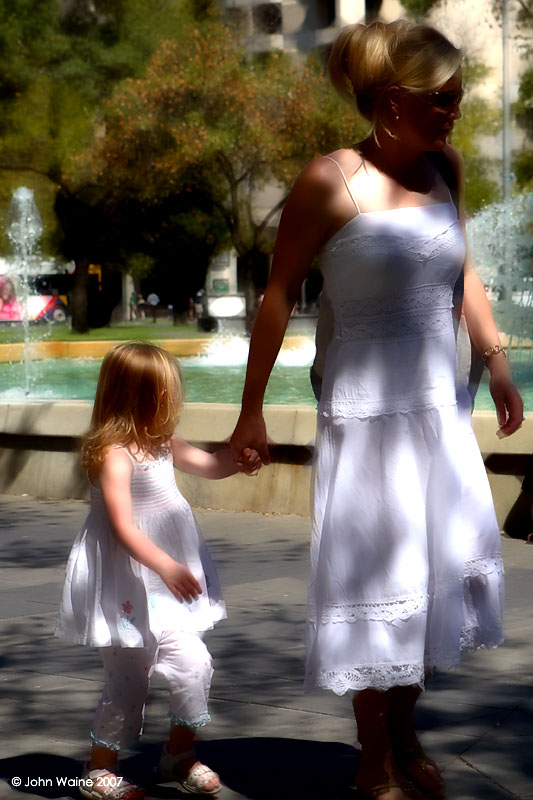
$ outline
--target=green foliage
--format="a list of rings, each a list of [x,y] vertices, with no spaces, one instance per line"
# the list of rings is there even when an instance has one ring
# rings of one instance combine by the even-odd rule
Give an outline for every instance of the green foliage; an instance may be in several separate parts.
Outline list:
[[[176,35],[161,42],[142,77],[121,82],[105,107],[105,138],[95,138],[90,153],[75,165],[74,172],[90,169],[90,180],[107,187],[115,198],[127,195],[148,203],[197,186],[213,198],[240,256],[253,251],[269,251],[271,243],[266,227],[276,208],[268,209],[264,218],[257,218],[256,195],[273,180],[286,190],[306,162],[313,157],[357,139],[362,129],[358,116],[342,107],[326,80],[322,66],[314,58],[306,65],[297,64],[287,54],[274,51],[255,58],[242,48],[235,33],[213,13],[201,21],[183,25]]]
[[[139,280],[150,274],[154,266],[154,258],[143,252],[139,253],[135,252],[133,253],[124,253],[123,258],[127,265],[127,271],[134,279]]]
[[[475,96],[467,96],[461,106],[462,116],[456,123],[452,139],[453,143],[461,152],[465,159],[465,200],[466,212],[469,216],[484,206],[499,198],[499,188],[496,182],[492,180],[491,175],[497,175],[497,163],[481,155],[476,139],[477,134],[480,130],[489,135],[498,133],[501,123],[500,114],[485,100]]]
[[[519,89],[518,98],[514,108],[519,125],[524,129],[529,137],[533,137],[533,66],[523,73],[521,77]]]
[[[492,161],[484,157],[477,155],[473,155],[465,160],[465,211],[468,218],[484,207],[499,200],[500,198],[500,186],[489,176],[496,174],[499,166],[499,162]]]
[[[408,15],[417,18],[423,17],[428,14],[432,7],[436,4],[437,0],[402,0],[402,5]]]
[[[515,157],[513,166],[516,178],[517,185],[521,191],[533,192],[533,149],[531,148],[520,150]]]

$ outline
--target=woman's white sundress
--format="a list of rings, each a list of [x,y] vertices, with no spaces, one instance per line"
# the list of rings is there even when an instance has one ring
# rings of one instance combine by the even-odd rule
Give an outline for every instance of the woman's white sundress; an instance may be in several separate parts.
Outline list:
[[[177,488],[171,452],[164,447],[160,459],[137,462],[131,455],[132,466],[131,491],[134,522],[150,539],[175,560],[187,565],[201,585],[202,593],[193,603],[182,603],[175,598],[157,574],[130,557],[114,537],[100,488],[91,484],[90,491],[91,507],[87,518],[73,545],[69,558],[55,635],[77,643],[99,647],[115,646],[153,648],[162,631],[200,632],[209,629],[226,615],[216,570],[190,507]]]
[[[346,691],[417,684],[423,687],[426,671],[456,665],[464,648],[500,644],[503,579],[499,532],[484,466],[467,413],[456,400],[456,348],[452,316],[452,293],[464,261],[465,246],[454,203],[447,203],[358,214],[328,241],[320,253],[320,264],[334,317],[334,333],[327,349],[318,417],[317,443],[314,468],[314,502],[307,638],[306,688],[321,687],[343,695]]]

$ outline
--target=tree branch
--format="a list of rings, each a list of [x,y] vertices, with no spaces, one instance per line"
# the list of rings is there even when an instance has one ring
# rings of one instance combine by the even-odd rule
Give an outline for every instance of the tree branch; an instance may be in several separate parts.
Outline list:
[[[284,205],[289,194],[285,194],[282,198],[268,213],[262,221],[257,227],[258,232],[262,232],[266,227],[272,218]]]
[[[529,7],[524,1],[525,0],[517,0],[519,5],[521,6],[524,12],[528,17],[533,18],[533,7]]]

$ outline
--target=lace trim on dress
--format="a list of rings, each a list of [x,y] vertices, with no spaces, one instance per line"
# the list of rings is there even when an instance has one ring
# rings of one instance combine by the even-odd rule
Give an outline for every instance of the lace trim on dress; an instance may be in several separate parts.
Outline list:
[[[489,647],[495,648],[503,642],[503,636],[501,628],[497,626],[482,629],[476,626],[462,628],[457,648],[446,649],[435,648],[425,654],[425,663],[360,665],[320,671],[314,680],[311,674],[306,675],[305,688],[309,689],[315,686],[332,691],[338,695],[343,695],[349,691],[361,691],[368,688],[373,688],[385,691],[396,686],[417,684],[423,689],[426,672],[438,669],[450,669],[458,663],[462,652]]]
[[[452,287],[448,284],[439,284],[431,286],[422,286],[381,297],[369,297],[341,304],[335,324],[335,338],[342,340],[365,340],[378,341],[436,336],[446,334],[454,328],[450,311],[452,307]]]
[[[389,317],[369,318],[359,318],[355,317],[347,323],[336,326],[335,335],[337,339],[354,341],[359,340],[384,341],[395,339],[404,339],[438,336],[448,333],[453,327],[452,320],[449,309],[429,312],[420,312],[416,314],[394,314]]]
[[[393,622],[399,620],[406,620],[417,614],[426,613],[428,608],[428,593],[424,591],[417,591],[407,596],[374,602],[338,603],[327,603],[321,607],[319,620],[317,616],[317,609],[315,603],[310,603],[308,607],[308,617],[310,622],[323,624],[334,623],[355,623],[361,620],[366,621],[374,621]],[[503,574],[504,570],[500,554],[491,554],[466,561],[464,576],[458,575],[452,575],[446,581],[441,581],[435,586],[434,595],[438,597],[453,594],[462,595],[465,590],[465,580],[474,577],[496,573]]]
[[[204,715],[198,720],[194,722],[189,722],[175,714],[169,712],[169,716],[171,719],[171,724],[174,726],[181,726],[186,727],[191,729],[195,729],[206,725],[211,722],[211,718],[209,714]]]
[[[357,418],[363,420],[369,418],[385,417],[397,414],[409,414],[413,412],[429,411],[437,408],[448,407],[456,405],[456,399],[455,390],[450,386],[447,398],[441,389],[437,403],[434,392],[429,392],[425,395],[420,393],[404,394],[398,397],[390,396],[383,398],[347,398],[325,401],[319,405],[318,414],[324,418],[332,418],[334,423],[335,418],[344,419]]]
[[[323,670],[319,672],[314,683],[318,687],[330,690],[339,695],[343,695],[351,690],[360,691],[370,687],[381,690],[386,690],[396,686],[404,686],[417,684],[423,688],[425,669],[424,664],[419,664],[405,664],[399,665],[393,664],[355,665],[349,668],[341,668],[330,670]],[[306,685],[312,685],[313,681],[308,678]]]
[[[465,566],[465,578],[474,577],[491,574],[495,572],[502,575],[504,572],[504,566],[500,553],[496,553],[477,557],[466,561]]]
[[[449,283],[423,285],[389,294],[385,296],[375,296],[363,298],[341,304],[341,316],[350,317],[355,314],[373,317],[383,315],[388,315],[395,312],[410,313],[425,311],[430,313],[436,308],[448,309],[452,308],[452,300],[453,290]]]
[[[355,603],[351,604],[327,604],[322,607],[320,617],[320,624],[343,622],[355,623],[360,620],[371,621],[380,621],[391,622],[397,620],[405,620],[416,614],[424,613],[428,610],[427,592],[418,592],[409,596],[388,601]],[[315,605],[309,605],[309,621],[317,622],[316,609]]]
[[[458,221],[455,221],[435,236],[408,237],[404,235],[388,234],[380,231],[378,236],[374,233],[347,236],[328,248],[328,251],[337,255],[364,253],[365,257],[371,257],[375,255],[388,255],[403,256],[412,260],[423,262],[435,258],[463,241],[462,231]]]

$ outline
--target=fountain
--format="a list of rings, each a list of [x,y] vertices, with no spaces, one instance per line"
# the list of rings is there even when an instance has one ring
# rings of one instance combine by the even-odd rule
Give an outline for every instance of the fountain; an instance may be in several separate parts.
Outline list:
[[[469,244],[474,264],[488,292],[496,322],[500,330],[506,334],[508,350],[513,375],[519,385],[533,369],[533,193],[524,193],[499,203],[488,206],[476,214],[467,224]]]
[[[527,410],[533,409],[533,350],[530,346],[533,316],[533,282],[532,278],[533,232],[528,227],[533,216],[533,195],[526,194],[484,209],[468,222],[468,233],[475,265],[489,291],[496,319],[507,340],[513,372],[525,396]],[[20,398],[22,392],[32,400],[77,399],[91,402],[94,396],[100,360],[92,358],[55,358],[32,363],[29,357],[30,347],[29,325],[26,312],[24,322],[24,362],[13,364],[3,377],[0,400]],[[189,402],[214,402],[239,403],[248,351],[248,340],[245,336],[217,334],[202,343],[197,354],[182,358],[176,342],[169,343],[169,347],[180,356]],[[309,384],[308,371],[314,355],[313,335],[286,339],[286,347],[280,352],[267,392],[266,402],[271,404],[304,403],[312,406],[315,402]],[[30,266],[35,259],[37,243],[42,231],[42,224],[30,190],[23,187],[15,192],[8,217],[8,234],[15,248],[17,271],[21,274],[22,306],[27,305]],[[492,402],[486,385],[481,385],[475,408],[493,410]],[[90,348],[81,343],[81,355],[89,354]]]
[[[28,305],[30,290],[30,272],[36,256],[37,246],[43,230],[42,220],[34,199],[33,191],[25,187],[20,187],[14,192],[7,216],[7,234],[14,248],[15,264],[15,271],[18,277],[18,302],[24,334],[24,392],[26,396],[30,393],[31,376],[30,335]]]

